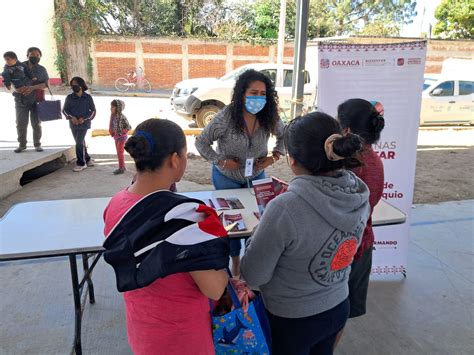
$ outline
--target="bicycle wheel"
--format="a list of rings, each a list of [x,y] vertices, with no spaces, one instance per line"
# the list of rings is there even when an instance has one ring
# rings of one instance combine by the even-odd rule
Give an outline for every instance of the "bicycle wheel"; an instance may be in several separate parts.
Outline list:
[[[143,79],[143,88],[146,93],[150,93],[151,91],[151,86],[150,82],[146,79]]]
[[[116,79],[115,84],[115,89],[120,92],[126,92],[129,88],[129,81],[125,78],[121,77],[121,78]]]

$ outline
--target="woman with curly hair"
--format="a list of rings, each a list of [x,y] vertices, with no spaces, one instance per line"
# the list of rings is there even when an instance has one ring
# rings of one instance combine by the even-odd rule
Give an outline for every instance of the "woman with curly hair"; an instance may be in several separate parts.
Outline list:
[[[265,169],[279,159],[284,152],[283,136],[285,127],[278,115],[278,96],[270,79],[262,73],[250,69],[240,75],[234,87],[231,103],[218,113],[197,139],[195,144],[197,149],[203,158],[212,163],[212,181],[216,190],[250,187],[252,181],[265,177]],[[236,277],[240,272],[240,253],[241,245],[239,240],[231,240],[232,272]],[[277,139],[276,144],[270,156],[268,153],[268,142],[271,135],[275,135]],[[245,176],[245,165],[251,163],[253,167],[251,176]],[[218,149],[214,150],[212,146],[216,140]]]

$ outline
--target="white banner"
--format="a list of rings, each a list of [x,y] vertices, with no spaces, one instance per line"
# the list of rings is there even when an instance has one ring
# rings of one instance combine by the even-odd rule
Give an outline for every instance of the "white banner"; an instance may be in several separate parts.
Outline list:
[[[335,117],[338,105],[349,98],[360,98],[379,101],[384,107],[385,126],[380,141],[373,147],[384,163],[385,179],[384,194],[382,198],[402,210],[408,217],[405,224],[375,228],[375,251],[373,255],[372,274],[390,274],[405,273],[410,221],[410,213],[413,197],[417,141],[426,50],[426,41],[397,44],[350,44],[320,43],[318,63],[319,68],[318,85],[318,111],[323,111]]]

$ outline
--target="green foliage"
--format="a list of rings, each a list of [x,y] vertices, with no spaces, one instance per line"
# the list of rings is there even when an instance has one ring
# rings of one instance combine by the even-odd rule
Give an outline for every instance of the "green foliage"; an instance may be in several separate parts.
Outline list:
[[[376,20],[365,25],[361,30],[356,33],[363,36],[389,37],[396,37],[400,35],[401,28],[400,24],[395,23],[389,19],[385,20]]]
[[[64,44],[64,35],[62,27],[59,19],[56,16],[54,21],[53,28],[54,34],[58,49],[54,63],[62,79],[64,80],[66,71],[66,63],[65,58],[63,54]]]
[[[111,7],[107,0],[54,0],[55,10],[55,15],[53,29],[58,49],[55,64],[63,80],[67,79],[67,74],[68,50],[67,46],[68,42],[81,41],[87,48],[90,44],[90,40],[98,34],[100,26],[102,22],[101,18],[107,13],[111,11]],[[89,77],[92,78],[92,63],[87,65]]]
[[[375,0],[371,1],[359,0],[310,0],[309,7],[308,38],[324,37],[357,33],[363,33],[367,35],[388,36],[398,35],[402,24],[411,22],[412,17],[416,15],[415,7],[417,2],[410,0]],[[249,22],[250,34],[255,38],[278,38],[280,0],[256,0],[250,11],[252,15]],[[286,39],[294,39],[296,15],[296,0],[288,0],[286,11]],[[385,29],[382,24],[386,25]]]
[[[399,28],[403,24],[412,22],[412,18],[416,15],[415,6],[416,8],[416,1],[410,0],[374,0],[370,1],[362,0],[335,0],[331,1],[317,0],[313,0],[313,2],[319,3],[319,7],[323,9],[322,13],[325,20],[325,24],[329,30],[330,35],[346,35],[356,33],[363,31],[365,27],[369,27],[366,32],[374,32],[374,22],[384,23],[388,22],[395,25]],[[377,31],[379,33],[383,36],[383,31]],[[376,28],[381,26],[375,26]]]
[[[92,80],[93,74],[93,60],[89,53],[87,60],[87,71],[89,78],[91,78]]]
[[[78,0],[55,0],[55,2],[65,2],[69,5],[59,14],[62,22],[66,21],[77,34],[90,37],[99,34],[108,34],[146,36],[211,37],[231,40],[244,40],[251,41],[272,40],[278,38],[280,4],[280,0],[94,0],[81,0],[82,6]],[[310,0],[309,9],[308,38],[322,37],[360,33],[374,35],[397,35],[402,23],[409,23],[415,14],[416,2],[411,0]],[[287,39],[294,38],[296,15],[296,0],[287,0],[285,34]],[[382,23],[389,24],[385,29]]]
[[[109,11],[100,15],[99,31],[103,34],[114,34],[139,36],[143,35],[156,36],[168,36],[177,35],[180,30],[179,15],[178,17],[179,5],[178,1],[170,0],[110,0],[106,2],[110,5]],[[106,0],[98,0],[103,2]]]
[[[443,0],[437,8],[435,12],[435,17],[438,21],[434,28],[434,34],[442,38],[457,39],[472,39],[474,36],[474,4],[473,0]]]

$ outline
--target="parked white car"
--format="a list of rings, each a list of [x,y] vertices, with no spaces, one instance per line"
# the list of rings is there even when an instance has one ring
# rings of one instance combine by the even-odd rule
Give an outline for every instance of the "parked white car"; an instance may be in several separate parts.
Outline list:
[[[191,120],[195,120],[199,127],[205,127],[219,110],[230,103],[233,89],[238,76],[246,70],[253,69],[261,72],[267,75],[273,82],[278,93],[280,106],[283,110],[287,109],[291,103],[291,97],[293,74],[293,65],[285,64],[279,68],[277,64],[269,63],[256,63],[242,66],[228,73],[220,78],[204,78],[185,80],[176,84],[171,97],[171,103],[176,111]],[[305,71],[304,92],[304,102],[306,107],[310,107],[314,103],[316,90],[316,78],[307,71]],[[276,83],[277,73],[278,69],[283,71],[282,79],[282,83]]]
[[[438,78],[430,82],[425,79],[425,87],[422,94],[422,102],[420,122],[421,125],[465,124],[474,124],[474,96],[473,92],[474,80],[474,73],[462,73],[455,75],[443,75]]]

